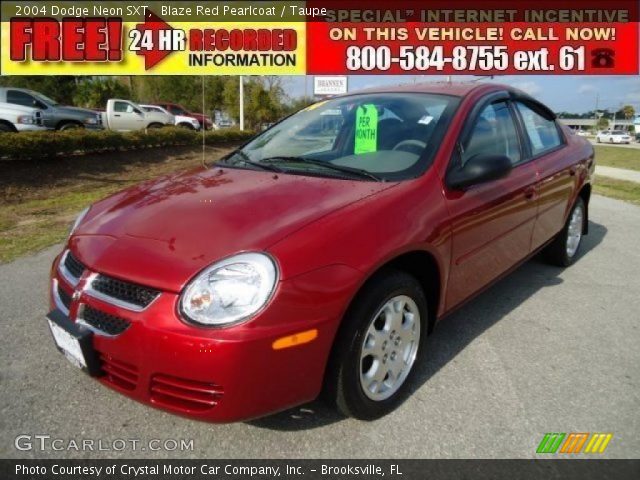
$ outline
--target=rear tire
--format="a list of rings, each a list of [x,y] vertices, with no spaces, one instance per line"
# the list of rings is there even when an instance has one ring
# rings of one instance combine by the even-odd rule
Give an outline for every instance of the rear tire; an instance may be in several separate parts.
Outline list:
[[[158,123],[152,123],[146,128],[149,129],[158,129],[163,127],[165,125]]]
[[[588,220],[586,207],[582,198],[578,197],[561,232],[555,238],[545,251],[546,257],[551,264],[562,267],[567,267],[574,263],[578,255],[585,225]]]
[[[378,274],[365,285],[346,314],[336,340],[328,368],[324,395],[345,415],[364,420],[374,420],[394,410],[405,398],[415,371],[415,366],[424,351],[427,334],[428,316],[427,300],[420,284],[413,276],[401,271],[388,270]]]

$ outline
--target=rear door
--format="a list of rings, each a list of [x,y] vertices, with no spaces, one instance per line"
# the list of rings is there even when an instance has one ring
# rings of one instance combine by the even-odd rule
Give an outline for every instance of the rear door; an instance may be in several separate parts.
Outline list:
[[[577,163],[579,159],[574,158],[568,151],[566,138],[554,118],[553,114],[542,105],[530,100],[516,100],[514,104],[525,133],[525,140],[528,153],[536,167],[538,178],[537,190],[538,198],[538,213],[532,237],[532,249],[538,248],[558,233],[563,227],[567,213],[577,185]]]
[[[520,132],[513,107],[506,91],[490,97],[472,111],[460,137],[458,152],[453,156],[451,169],[476,155],[506,155],[512,162],[513,168],[508,177],[472,186],[463,191],[445,188],[445,197],[452,220],[452,253],[446,301],[446,309],[452,308],[481,289],[527,256],[531,250],[531,237],[537,211],[535,190],[536,170],[532,162],[527,162]]]

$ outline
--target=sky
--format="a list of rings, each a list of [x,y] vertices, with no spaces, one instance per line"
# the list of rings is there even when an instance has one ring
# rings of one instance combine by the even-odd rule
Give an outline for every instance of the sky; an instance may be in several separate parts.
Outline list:
[[[537,75],[533,76],[500,76],[493,79],[483,79],[471,76],[453,76],[451,81],[476,81],[505,83],[521,89],[544,103],[556,112],[584,113],[595,109],[598,100],[598,109],[618,110],[624,105],[632,105],[640,114],[640,76],[580,76]],[[385,85],[396,85],[402,83],[445,81],[445,76],[350,75],[348,84],[350,93],[359,89]],[[285,86],[289,97],[299,97],[305,95],[305,77],[285,77]],[[310,75],[306,79],[308,95],[312,95],[314,81]]]

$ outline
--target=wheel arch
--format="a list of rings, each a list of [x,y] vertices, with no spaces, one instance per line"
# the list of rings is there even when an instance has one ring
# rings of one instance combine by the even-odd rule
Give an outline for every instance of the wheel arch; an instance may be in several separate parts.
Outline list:
[[[82,128],[84,127],[83,123],[81,121],[77,120],[67,119],[63,119],[58,122],[55,127],[56,130],[61,130],[63,126],[70,124],[72,125],[76,125]]]
[[[16,132],[18,131],[12,123],[8,121],[4,120],[0,120],[0,124],[8,126],[11,130],[11,132]]]
[[[415,277],[419,282],[422,287],[428,303],[429,315],[428,333],[431,333],[435,325],[439,308],[441,302],[442,284],[442,270],[435,256],[427,250],[414,249],[398,254],[378,265],[368,274],[351,299],[348,306],[345,311],[344,315],[347,315],[353,305],[358,299],[360,294],[366,287],[372,279],[390,270],[397,270],[405,272]]]

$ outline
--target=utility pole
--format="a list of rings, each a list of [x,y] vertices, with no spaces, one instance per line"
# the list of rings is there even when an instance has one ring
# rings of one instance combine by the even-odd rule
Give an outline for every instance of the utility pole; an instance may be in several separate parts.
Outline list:
[[[241,74],[239,77],[239,112],[240,130],[243,131],[244,129],[244,86],[243,77]]]

